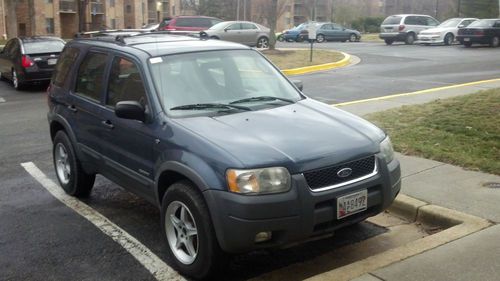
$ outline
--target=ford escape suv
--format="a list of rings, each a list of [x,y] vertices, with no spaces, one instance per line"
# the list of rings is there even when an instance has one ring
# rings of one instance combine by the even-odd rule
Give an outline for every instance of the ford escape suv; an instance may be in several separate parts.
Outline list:
[[[365,120],[307,97],[259,52],[243,45],[216,40],[203,40],[187,37],[152,33],[107,39],[76,39],[67,44],[57,64],[48,93],[50,133],[53,143],[54,166],[59,183],[68,194],[79,197],[89,196],[98,173],[151,202],[161,210],[161,225],[166,244],[165,249],[173,266],[183,274],[196,278],[205,278],[224,261],[227,254],[248,252],[257,249],[274,248],[328,233],[380,213],[390,205],[400,190],[400,169],[388,137],[384,132]]]

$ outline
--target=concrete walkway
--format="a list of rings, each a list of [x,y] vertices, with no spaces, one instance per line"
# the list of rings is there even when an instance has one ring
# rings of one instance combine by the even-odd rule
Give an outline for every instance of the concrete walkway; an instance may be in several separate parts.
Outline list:
[[[369,273],[355,279],[356,281],[405,280],[425,281],[432,280],[500,280],[500,225],[496,225],[500,222],[500,176],[466,170],[452,165],[430,160],[398,154],[402,169],[402,193],[427,202],[473,215],[492,221],[495,225],[478,232],[415,256]],[[500,81],[490,81],[482,83],[474,83],[467,85],[447,87],[414,94],[404,94],[389,98],[350,103],[338,107],[361,116],[370,113],[404,105],[419,104],[438,99],[474,93],[480,90],[495,88],[500,88]]]

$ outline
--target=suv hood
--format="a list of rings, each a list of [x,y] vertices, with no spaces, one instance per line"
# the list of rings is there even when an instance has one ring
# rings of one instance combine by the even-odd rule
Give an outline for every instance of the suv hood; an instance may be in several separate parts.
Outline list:
[[[212,117],[196,117],[175,119],[179,124],[194,133],[226,151],[238,159],[243,166],[234,168],[250,168],[276,166],[285,166],[292,174],[327,166],[372,155],[379,152],[379,142],[386,136],[380,129],[366,121],[336,108],[310,99],[305,99],[294,104],[269,109]]]

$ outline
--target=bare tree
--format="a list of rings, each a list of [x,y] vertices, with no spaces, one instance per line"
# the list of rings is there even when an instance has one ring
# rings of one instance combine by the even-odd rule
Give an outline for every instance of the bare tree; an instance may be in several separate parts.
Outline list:
[[[274,35],[276,31],[277,21],[284,13],[286,11],[287,5],[289,5],[291,1],[287,0],[253,0],[253,4],[256,5],[256,12],[255,14],[260,16],[252,18],[252,21],[257,22],[266,26],[269,26],[270,30],[269,49],[273,50],[275,49],[276,39]]]

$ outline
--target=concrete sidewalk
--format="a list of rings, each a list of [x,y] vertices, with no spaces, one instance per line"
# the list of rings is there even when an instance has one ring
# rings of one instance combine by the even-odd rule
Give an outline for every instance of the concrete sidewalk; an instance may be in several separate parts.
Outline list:
[[[500,225],[496,225],[500,222],[500,176],[465,170],[459,167],[435,161],[398,154],[402,169],[402,193],[429,203],[456,210],[489,220],[495,224],[488,228],[465,237],[369,273],[355,279],[357,281],[374,281],[387,280],[391,281],[408,280],[424,281],[433,280],[500,280]],[[500,88],[500,80],[443,88],[400,95],[395,97],[371,100],[347,104],[338,107],[352,113],[362,116],[366,114],[404,105],[419,104],[439,99],[475,93],[480,90],[495,88]]]

